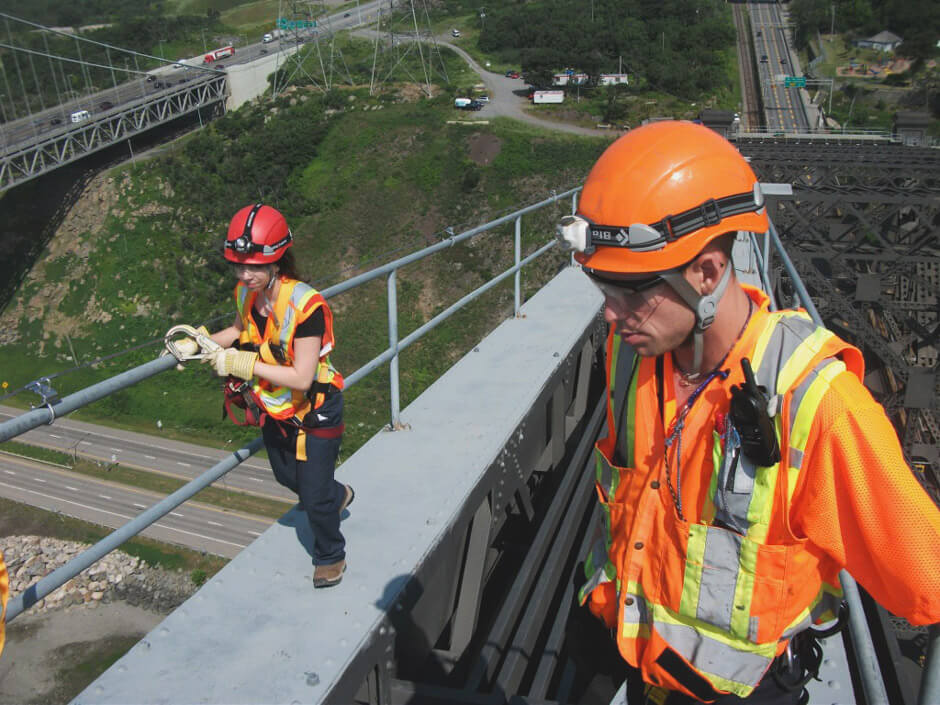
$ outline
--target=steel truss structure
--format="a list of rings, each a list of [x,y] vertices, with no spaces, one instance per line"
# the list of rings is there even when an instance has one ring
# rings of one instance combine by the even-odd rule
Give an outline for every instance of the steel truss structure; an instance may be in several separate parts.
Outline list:
[[[940,339],[940,150],[870,142],[848,144],[740,139],[736,145],[750,160],[761,180],[793,184],[793,198],[773,202],[770,215],[827,325],[864,350],[870,372],[866,380],[901,432],[905,449],[916,466],[925,460],[935,490],[938,483],[938,450],[940,439],[937,363]]]
[[[0,156],[0,190],[9,188],[39,176],[58,167],[185,115],[213,106],[224,105],[227,85],[225,73],[213,76],[196,78],[189,82],[130,104],[115,112],[83,122],[50,137],[44,137],[33,143],[18,146]]]

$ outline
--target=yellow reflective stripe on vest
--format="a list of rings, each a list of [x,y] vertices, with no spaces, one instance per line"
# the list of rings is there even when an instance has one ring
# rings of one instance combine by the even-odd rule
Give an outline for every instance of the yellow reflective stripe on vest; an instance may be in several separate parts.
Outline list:
[[[794,390],[791,401],[790,448],[790,459],[788,473],[788,499],[792,499],[801,468],[802,461],[809,435],[819,404],[835,378],[847,369],[842,360],[830,359],[824,361]]]
[[[632,580],[627,582],[623,593],[618,588],[618,598],[623,607],[622,617],[620,627],[622,636],[629,638],[641,638],[648,639],[650,635],[651,614],[648,602],[641,585],[637,582]]]
[[[816,328],[801,344],[797,352],[791,356],[779,373],[777,379],[777,393],[781,394],[790,389],[796,380],[806,369],[807,362],[817,355],[825,343],[835,335],[824,328]]]

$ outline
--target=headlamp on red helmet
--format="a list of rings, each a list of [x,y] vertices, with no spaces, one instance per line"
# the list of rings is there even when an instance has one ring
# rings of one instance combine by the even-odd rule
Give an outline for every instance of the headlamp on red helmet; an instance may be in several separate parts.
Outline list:
[[[247,206],[236,213],[230,224],[224,248],[224,256],[229,261],[242,264],[267,264],[279,260],[292,242],[292,234],[283,215],[272,207],[259,203],[252,206]]]

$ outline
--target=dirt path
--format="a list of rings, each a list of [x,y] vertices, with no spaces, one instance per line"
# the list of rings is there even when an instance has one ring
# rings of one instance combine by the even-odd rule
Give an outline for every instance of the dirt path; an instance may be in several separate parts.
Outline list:
[[[165,616],[122,602],[113,602],[90,609],[77,607],[36,615],[25,614],[7,626],[6,643],[0,661],[0,705],[19,705],[25,703],[67,703],[102,672],[114,659],[158,624]]]

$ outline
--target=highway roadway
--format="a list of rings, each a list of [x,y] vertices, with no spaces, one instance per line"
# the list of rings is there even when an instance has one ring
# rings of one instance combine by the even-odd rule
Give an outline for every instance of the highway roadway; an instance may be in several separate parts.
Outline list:
[[[55,450],[104,463],[115,463],[128,467],[158,473],[188,482],[231,454],[236,448],[226,451],[87,423],[66,418],[58,419],[50,426],[45,425],[27,432],[13,440],[36,446]],[[215,487],[293,503],[297,496],[277,483],[266,460],[250,458],[215,482]],[[0,405],[0,422],[25,413],[20,410]]]
[[[317,18],[318,28],[292,30],[288,36],[266,44],[261,42],[236,47],[234,56],[207,64],[203,62],[204,53],[193,57],[167,61],[165,65],[145,73],[135,72],[133,68],[136,57],[131,56],[114,60],[113,80],[118,81],[120,77],[135,76],[110,88],[67,101],[57,106],[0,125],[0,148],[4,151],[27,146],[47,137],[83,127],[82,123],[71,123],[70,114],[86,109],[93,119],[120,112],[138,103],[179,88],[181,84],[196,80],[206,80],[231,65],[249,63],[292,42],[305,43],[333,33],[377,20],[379,6],[387,12],[388,0],[374,0],[361,3],[359,8]]]
[[[764,110],[767,129],[771,131],[792,132],[802,132],[809,129],[799,88],[784,86],[784,77],[793,75],[793,62],[788,45],[785,22],[778,4],[756,3],[748,5],[754,44],[758,65],[758,77],[764,100]]]
[[[50,465],[0,452],[0,495],[9,499],[113,528],[119,528],[148,508],[163,499],[162,495],[73,473]],[[272,524],[273,520],[221,509],[189,500],[143,531],[143,536],[230,558],[236,555]]]

